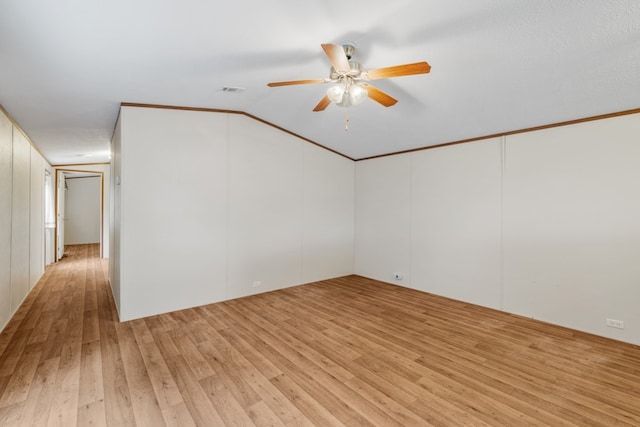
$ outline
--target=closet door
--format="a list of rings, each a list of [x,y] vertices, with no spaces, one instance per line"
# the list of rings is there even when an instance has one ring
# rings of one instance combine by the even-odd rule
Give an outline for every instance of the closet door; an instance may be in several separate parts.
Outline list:
[[[11,306],[12,312],[16,310],[29,292],[30,257],[30,173],[31,147],[29,141],[14,127],[13,133],[12,176],[11,237]]]
[[[0,329],[7,323],[11,315],[11,219],[12,215],[11,208],[12,186],[12,125],[9,119],[5,115],[0,112]]]

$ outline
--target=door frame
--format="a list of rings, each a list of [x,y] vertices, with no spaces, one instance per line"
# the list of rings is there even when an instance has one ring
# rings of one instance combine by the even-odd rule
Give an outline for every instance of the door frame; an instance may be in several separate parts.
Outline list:
[[[100,176],[100,229],[99,233],[100,239],[100,256],[104,258],[103,250],[104,230],[104,172],[102,171],[74,169],[66,169],[63,167],[60,168],[54,167],[55,175],[55,217],[56,219],[54,237],[54,243],[55,253],[54,262],[59,261],[62,257],[58,257],[58,243],[59,221],[58,217],[59,213],[59,180],[60,174],[66,175],[69,174]]]

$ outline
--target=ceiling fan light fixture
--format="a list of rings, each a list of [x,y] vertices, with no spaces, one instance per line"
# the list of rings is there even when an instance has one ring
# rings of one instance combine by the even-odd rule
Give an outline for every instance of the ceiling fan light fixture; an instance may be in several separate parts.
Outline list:
[[[353,79],[346,78],[339,81],[339,82],[327,90],[327,97],[338,106],[343,107],[348,107],[359,104],[367,98],[368,92],[366,88],[354,82]]]
[[[357,47],[354,43],[349,42],[341,46],[332,44],[322,44],[321,46],[331,64],[329,78],[321,79],[311,79],[275,82],[268,83],[267,86],[272,87],[321,83],[332,83],[325,95],[315,107],[314,112],[324,111],[332,102],[340,107],[349,107],[363,102],[365,98],[370,98],[384,107],[389,107],[394,105],[399,101],[388,94],[368,83],[369,81],[404,76],[429,73],[431,67],[426,61],[381,68],[365,71],[360,63],[351,59]]]

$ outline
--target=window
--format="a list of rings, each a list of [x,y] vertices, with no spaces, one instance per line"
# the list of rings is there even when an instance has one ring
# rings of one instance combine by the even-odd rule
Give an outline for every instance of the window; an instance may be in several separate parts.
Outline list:
[[[47,170],[45,170],[45,186],[44,190],[45,194],[45,228],[55,228],[55,219],[54,196],[54,191],[51,173]]]

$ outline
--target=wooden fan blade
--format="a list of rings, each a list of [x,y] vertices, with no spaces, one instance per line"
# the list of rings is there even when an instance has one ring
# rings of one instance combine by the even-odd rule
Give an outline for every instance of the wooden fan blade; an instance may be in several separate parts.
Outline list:
[[[343,47],[341,46],[330,44],[321,44],[322,47],[336,71],[346,73],[351,70],[348,60]]]
[[[362,85],[368,90],[368,97],[386,107],[390,107],[398,102],[397,100],[381,90],[373,86],[366,84],[368,85]]]
[[[323,97],[323,98],[316,106],[313,110],[315,112],[324,111],[331,102],[327,95]]]
[[[409,75],[429,73],[431,66],[426,62],[415,63],[395,66],[371,70],[366,73],[369,80],[388,78]]]
[[[272,82],[267,84],[267,86],[271,87],[275,87],[293,85],[307,84],[324,83],[328,80],[324,79],[307,79],[305,80],[286,81],[280,82]]]

